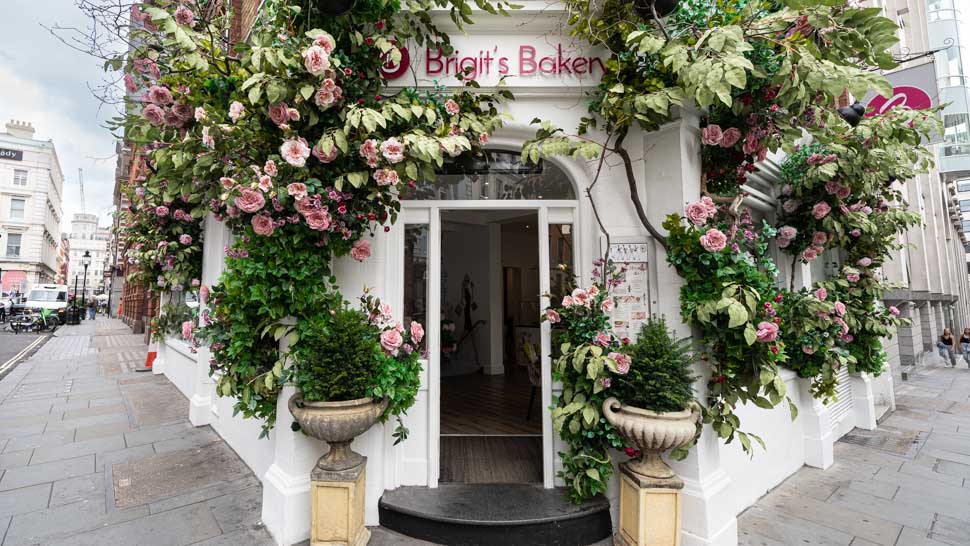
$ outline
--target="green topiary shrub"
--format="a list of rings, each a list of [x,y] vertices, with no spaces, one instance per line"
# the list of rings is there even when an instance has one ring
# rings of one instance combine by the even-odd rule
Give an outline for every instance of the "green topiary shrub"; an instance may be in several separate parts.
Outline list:
[[[657,412],[674,412],[687,409],[694,398],[693,383],[696,378],[691,371],[692,356],[687,339],[675,339],[669,331],[664,319],[651,318],[642,328],[636,342],[627,347],[625,351],[632,359],[629,372],[624,375],[614,375],[610,393],[624,404]]]
[[[358,310],[344,307],[330,314],[322,313],[298,324],[299,341],[293,354],[296,362],[293,380],[306,401],[346,401],[372,396],[375,379],[384,360],[379,337],[380,331],[369,322],[366,314]]]

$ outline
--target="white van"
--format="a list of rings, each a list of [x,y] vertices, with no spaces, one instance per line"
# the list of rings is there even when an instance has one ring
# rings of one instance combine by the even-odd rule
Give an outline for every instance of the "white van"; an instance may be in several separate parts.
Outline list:
[[[37,284],[29,291],[25,305],[25,311],[30,312],[38,311],[41,309],[50,309],[54,311],[62,324],[66,322],[66,312],[68,304],[68,289],[67,285],[44,284]]]

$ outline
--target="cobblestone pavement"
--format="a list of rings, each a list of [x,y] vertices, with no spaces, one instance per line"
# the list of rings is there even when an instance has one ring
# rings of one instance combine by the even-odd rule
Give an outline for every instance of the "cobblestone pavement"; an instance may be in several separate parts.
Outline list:
[[[261,485],[249,469],[209,427],[194,428],[187,420],[188,402],[163,376],[133,372],[144,363],[146,349],[141,335],[133,335],[119,320],[99,319],[61,328],[44,346],[0,381],[0,534],[2,546],[40,545],[81,546],[270,545],[274,543],[260,523]]]
[[[835,465],[825,470],[804,467],[739,517],[739,543],[752,546],[813,545],[846,545],[953,546],[970,545],[970,371],[961,360],[957,369],[944,368],[942,359],[930,352],[910,380],[896,386],[896,410],[882,421],[877,432],[855,431],[835,445]]]

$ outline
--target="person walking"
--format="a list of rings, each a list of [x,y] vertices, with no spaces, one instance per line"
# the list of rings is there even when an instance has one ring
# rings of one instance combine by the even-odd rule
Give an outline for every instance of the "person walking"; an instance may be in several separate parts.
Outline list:
[[[948,367],[955,367],[956,363],[954,352],[956,341],[950,329],[945,327],[942,335],[941,335],[938,347],[940,356],[949,360]]]
[[[96,304],[93,300],[87,303],[88,309],[88,318],[89,320],[93,320],[95,319],[96,311]]]
[[[959,341],[963,360],[968,366],[970,369],[970,328],[965,328],[963,332]]]

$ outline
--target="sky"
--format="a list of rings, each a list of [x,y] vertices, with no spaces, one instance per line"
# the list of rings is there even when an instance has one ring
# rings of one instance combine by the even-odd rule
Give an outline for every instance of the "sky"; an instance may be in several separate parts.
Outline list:
[[[115,140],[103,125],[114,113],[111,108],[103,108],[87,86],[98,86],[102,79],[101,61],[66,46],[42,27],[54,24],[83,28],[87,24],[83,15],[71,0],[0,0],[3,9],[0,18],[0,126],[11,119],[31,122],[36,130],[34,138],[53,140],[64,176],[64,198],[61,231],[70,232],[70,220],[76,212],[86,212],[99,215],[102,227],[110,224],[115,162]],[[85,207],[81,206],[78,168],[83,169]]]

